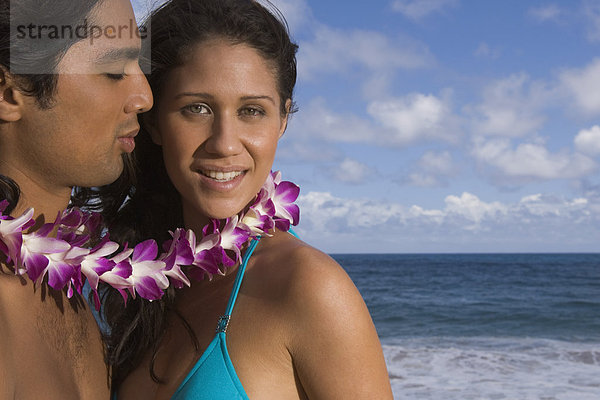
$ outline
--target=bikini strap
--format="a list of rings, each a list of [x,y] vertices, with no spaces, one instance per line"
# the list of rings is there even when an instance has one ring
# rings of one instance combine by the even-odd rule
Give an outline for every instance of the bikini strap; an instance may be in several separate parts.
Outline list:
[[[226,332],[228,325],[242,281],[243,277],[248,261],[250,257],[253,253],[258,244],[260,237],[259,237],[252,240],[245,253],[243,259],[242,264],[239,266],[235,281],[233,289],[229,299],[225,314],[219,318],[218,324],[216,330],[217,333]]]

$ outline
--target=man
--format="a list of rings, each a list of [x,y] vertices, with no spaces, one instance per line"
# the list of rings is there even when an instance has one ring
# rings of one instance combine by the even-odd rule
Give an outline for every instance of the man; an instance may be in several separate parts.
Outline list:
[[[118,178],[123,169],[123,154],[133,151],[133,138],[138,131],[137,114],[152,107],[152,94],[139,65],[140,37],[129,0],[55,0],[50,2],[35,0],[12,0],[0,0],[0,200],[7,199],[11,202],[9,209],[12,216],[20,216],[28,207],[34,207],[36,221],[52,222],[59,211],[67,208],[73,186],[90,187],[108,184]],[[110,390],[100,333],[88,305],[78,297],[69,300],[65,293],[45,286],[36,289],[28,279],[14,275],[11,268],[0,260],[0,399],[108,399]]]

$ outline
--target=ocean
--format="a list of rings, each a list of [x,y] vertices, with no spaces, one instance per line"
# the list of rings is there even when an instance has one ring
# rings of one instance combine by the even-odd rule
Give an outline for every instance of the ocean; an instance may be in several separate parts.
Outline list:
[[[369,309],[381,340],[395,399],[462,400],[600,400],[600,254],[332,254],[333,258],[344,267],[360,291]]]

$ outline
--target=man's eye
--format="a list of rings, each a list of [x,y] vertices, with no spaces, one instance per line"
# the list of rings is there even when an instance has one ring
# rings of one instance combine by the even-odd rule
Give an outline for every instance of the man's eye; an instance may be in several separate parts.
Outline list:
[[[122,80],[125,78],[126,74],[124,73],[115,74],[111,73],[107,73],[105,74],[109,79],[117,81]]]

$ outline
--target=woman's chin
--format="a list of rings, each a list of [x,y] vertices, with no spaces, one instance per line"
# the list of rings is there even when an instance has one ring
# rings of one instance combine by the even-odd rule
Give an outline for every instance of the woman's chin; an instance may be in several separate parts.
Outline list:
[[[240,213],[243,209],[244,208],[231,207],[233,208],[227,208],[219,210],[214,210],[208,211],[203,215],[206,215],[208,219],[213,219],[224,220]]]

